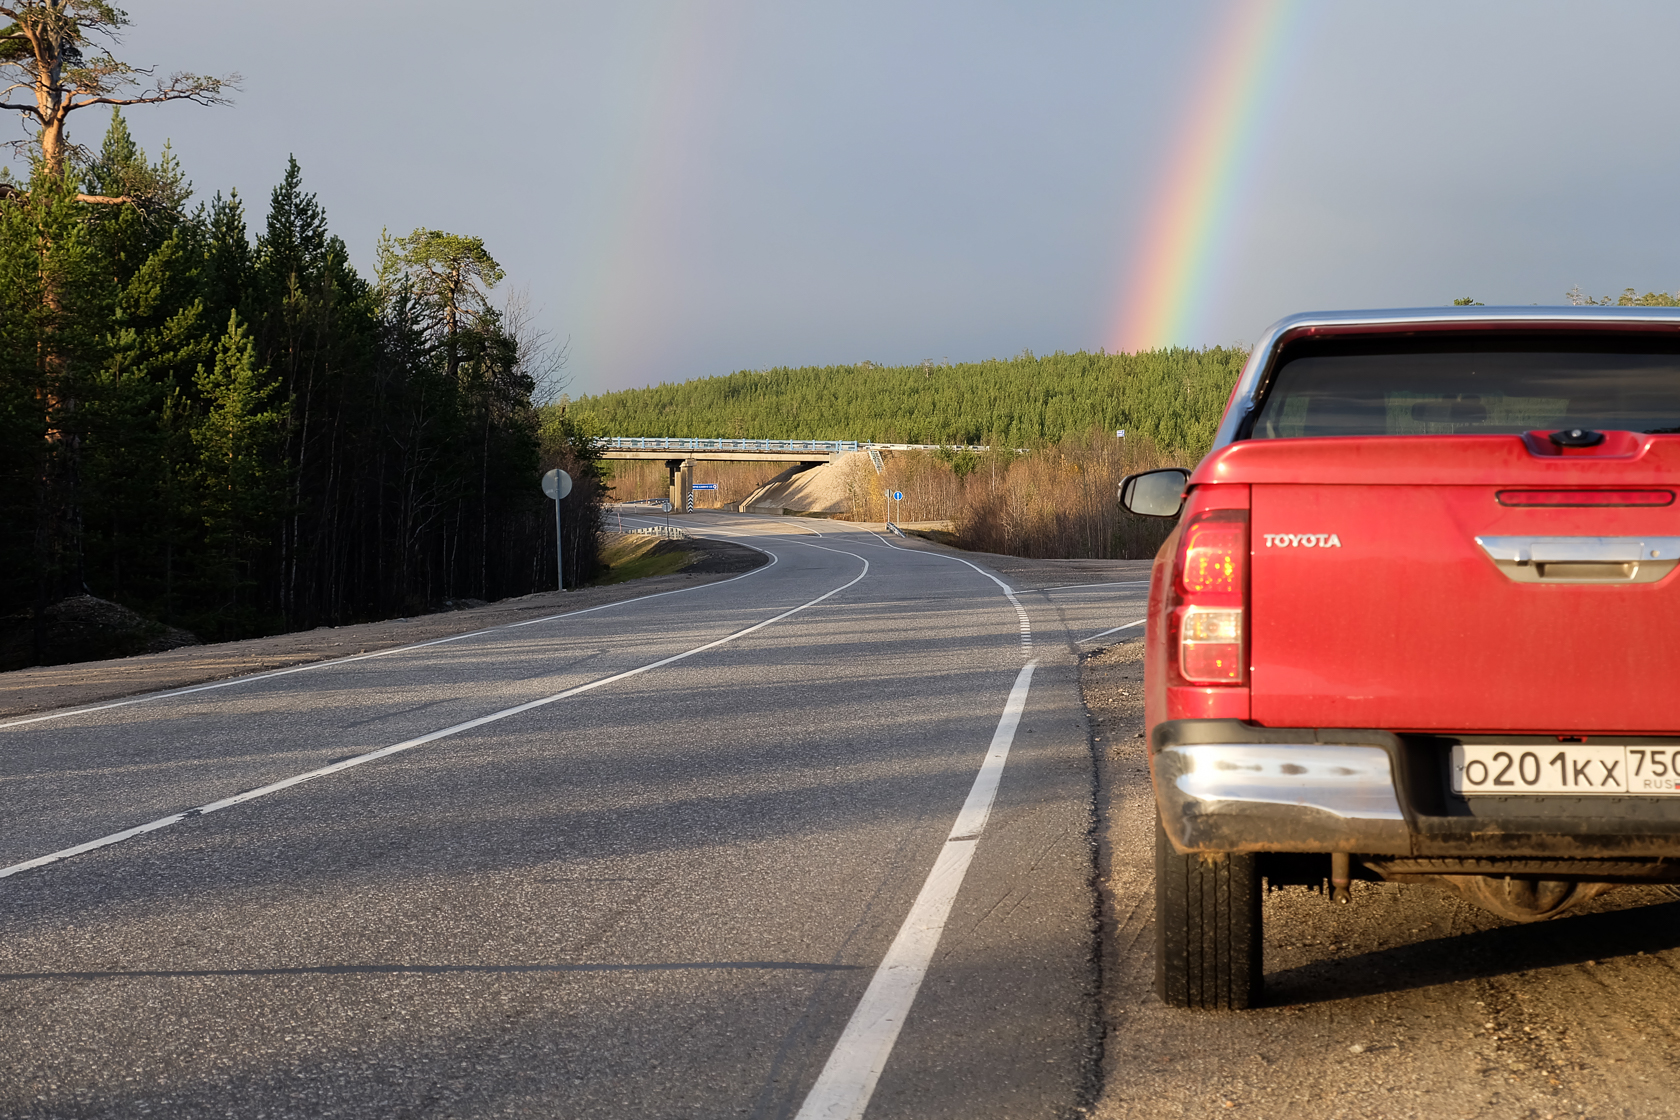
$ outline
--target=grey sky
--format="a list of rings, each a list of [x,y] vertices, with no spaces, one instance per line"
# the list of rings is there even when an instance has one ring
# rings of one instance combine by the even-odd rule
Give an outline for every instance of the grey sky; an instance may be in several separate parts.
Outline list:
[[[777,365],[980,357],[1100,347],[1115,338],[1116,308],[1172,143],[1231,4],[747,3],[289,2],[133,1],[124,57],[164,68],[245,74],[234,108],[167,106],[132,111],[131,127],[153,155],[168,136],[202,196],[237,186],[255,231],[290,152],[365,271],[381,226],[400,234],[420,225],[482,236],[555,333],[571,337],[572,394]],[[1668,83],[1680,33],[1680,9],[1671,4],[1393,4],[1303,3],[1282,71],[1265,102],[1259,158],[1237,181],[1237,218],[1191,345],[1247,341],[1284,312],[1317,308],[1438,304],[1466,294],[1488,302],[1555,303],[1576,283],[1593,292],[1678,288],[1675,114]],[[89,109],[71,120],[74,140],[96,143],[105,114]]]

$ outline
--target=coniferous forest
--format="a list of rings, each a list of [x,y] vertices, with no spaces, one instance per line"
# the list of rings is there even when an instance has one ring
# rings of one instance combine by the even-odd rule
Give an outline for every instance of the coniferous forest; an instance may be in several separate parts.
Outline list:
[[[295,160],[287,163],[263,213],[249,213],[235,192],[191,206],[186,172],[168,152],[150,161],[115,111],[100,145],[50,165],[37,150],[33,176],[0,181],[0,613],[8,668],[50,660],[42,639],[54,603],[89,593],[210,641],[418,612],[456,598],[493,599],[555,587],[553,511],[537,485],[542,470],[559,465],[578,481],[566,507],[567,583],[593,575],[602,480],[589,442],[562,410],[541,416],[532,397],[552,388],[561,359],[518,304],[493,300],[503,273],[479,239],[423,229],[380,242],[376,276],[359,275]]]
[[[1040,358],[1026,351],[1012,359],[969,363],[887,367],[871,362],[840,366],[770,369],[579,397],[569,409],[604,435],[832,439],[954,445],[993,443],[1012,448],[1042,447],[1095,430],[1125,429],[1193,461],[1206,451],[1247,354],[1239,348],[1174,349],[1135,353],[1058,353]]]

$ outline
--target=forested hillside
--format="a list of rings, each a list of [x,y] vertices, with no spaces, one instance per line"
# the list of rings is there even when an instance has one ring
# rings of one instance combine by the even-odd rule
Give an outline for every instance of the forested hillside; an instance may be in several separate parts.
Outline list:
[[[1012,447],[1041,446],[1096,428],[1134,431],[1166,449],[1195,453],[1206,449],[1247,353],[1237,349],[1213,348],[1201,350],[1173,349],[1134,354],[1064,353],[934,367],[860,365],[771,369],[580,397],[568,410],[601,435],[853,439],[881,442],[960,444],[999,442]]]
[[[539,417],[531,393],[554,362],[516,307],[491,301],[502,272],[480,240],[423,229],[380,244],[378,275],[360,276],[292,160],[252,235],[242,200],[232,193],[192,206],[193,187],[169,152],[150,161],[114,111],[102,143],[83,153],[65,138],[63,114],[36,121],[33,174],[0,178],[0,661],[39,662],[54,603],[88,593],[207,638],[235,637],[409,613],[458,597],[492,599],[554,586],[552,509],[536,485],[545,466],[566,466],[581,483],[569,502],[568,579],[590,574],[600,488],[592,454],[568,419]],[[99,59],[58,70],[8,40],[0,70],[25,85],[58,82],[65,105],[122,77]],[[41,41],[62,53],[87,43],[76,28]]]

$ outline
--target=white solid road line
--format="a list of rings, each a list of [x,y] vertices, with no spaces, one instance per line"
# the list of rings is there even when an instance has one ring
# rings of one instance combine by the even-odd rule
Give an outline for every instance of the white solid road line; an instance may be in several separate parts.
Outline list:
[[[1022,656],[1030,656],[1033,650],[1033,638],[1028,613],[1017,597],[1016,591],[996,575],[965,559],[917,549],[902,548],[880,539],[872,530],[862,530],[879,542],[877,546],[914,555],[958,562],[969,567],[997,584],[1017,613]],[[719,532],[720,539],[735,539],[732,535]],[[806,547],[823,547],[809,545]]]
[[[1108,629],[1078,640],[1077,644],[1082,644],[1113,633],[1143,625],[1148,619],[1142,619]]]
[[[671,664],[751,634],[813,606],[860,582],[869,572],[868,560],[858,556],[864,570],[846,583],[774,617],[682,653],[547,696],[265,785],[227,798],[0,869],[0,879],[101,848],[196,817],[206,815],[307,782],[495,722]]]
[[[779,559],[773,554],[751,545],[743,545],[770,557],[769,563],[737,576],[711,583],[641,596],[588,608],[471,631],[438,639],[361,654],[321,661],[189,687],[152,693],[109,703],[67,710],[0,723],[2,729],[97,712],[206,691],[259,682],[311,670],[374,659],[522,627],[555,621],[648,600],[718,586],[758,574],[773,566]]]
[[[1059,585],[1028,589],[1021,589],[1023,594],[1029,591],[1038,592],[1057,592],[1066,590],[1087,589],[1130,586],[1147,586],[1150,580],[1134,580],[1132,581],[1113,581],[1109,582],[1077,585]]]
[[[904,548],[883,540],[880,546],[914,555],[954,561],[969,567],[997,584],[1017,613],[1022,651],[1023,656],[1030,656],[1033,649],[1033,640],[1028,613],[1017,597],[1017,592],[998,576],[963,558],[950,556],[940,553]]]
[[[952,906],[986,824],[1024,707],[1037,661],[1033,659],[1020,669],[978,776],[927,879],[795,1120],[861,1120],[927,971]]]

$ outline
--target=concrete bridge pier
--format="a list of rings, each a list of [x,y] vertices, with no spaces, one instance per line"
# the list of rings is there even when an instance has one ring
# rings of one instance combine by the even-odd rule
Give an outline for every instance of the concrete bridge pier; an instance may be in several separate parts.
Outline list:
[[[673,512],[681,513],[691,511],[693,507],[693,457],[666,460],[668,475],[669,500]]]

